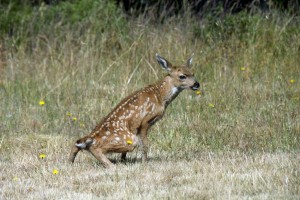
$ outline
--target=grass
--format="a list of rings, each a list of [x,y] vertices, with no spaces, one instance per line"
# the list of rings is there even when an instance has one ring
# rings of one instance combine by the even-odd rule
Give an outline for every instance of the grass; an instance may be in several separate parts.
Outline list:
[[[35,135],[36,141],[32,141],[28,136],[24,136],[17,141],[11,142],[19,147],[9,150],[9,160],[1,161],[2,172],[1,177],[2,199],[21,199],[25,197],[29,199],[112,199],[237,199],[297,199],[299,195],[299,155],[284,152],[268,153],[261,152],[255,153],[245,153],[238,151],[223,151],[217,152],[213,151],[191,152],[188,157],[182,157],[153,149],[151,153],[151,160],[144,166],[131,155],[130,159],[126,164],[117,162],[115,170],[104,169],[90,154],[80,153],[77,161],[73,166],[66,162],[64,136],[55,136]],[[30,149],[26,143],[36,146],[40,146],[40,140],[45,142],[44,150],[46,158],[42,159],[38,157],[38,149]],[[58,170],[58,174],[53,174],[53,170]],[[117,160],[114,156],[110,156],[113,160]]]
[[[3,35],[1,46],[0,104],[0,167],[3,171],[0,176],[0,194],[3,199],[69,199],[73,198],[144,199],[298,199],[300,194],[299,182],[300,146],[300,89],[299,51],[300,43],[299,18],[276,13],[265,16],[257,14],[251,15],[227,16],[223,20],[211,19],[196,20],[188,17],[169,19],[165,24],[155,24],[144,19],[131,19],[127,21],[118,14],[106,16],[112,23],[101,33],[95,26],[106,27],[108,21],[101,22],[93,18],[86,22],[83,18],[77,26],[53,21],[37,32],[26,32],[25,25],[21,34],[13,37]],[[66,162],[71,146],[78,137],[89,133],[100,120],[123,98],[135,90],[157,81],[165,75],[153,58],[157,51],[171,62],[181,64],[194,52],[194,71],[201,84],[202,93],[198,95],[191,91],[184,91],[169,107],[164,118],[150,129],[151,148],[150,153],[150,161],[144,165],[140,161],[140,151],[131,152],[128,163],[121,163],[118,155],[111,155],[117,166],[116,170],[105,169],[88,153],[80,153],[73,166]],[[47,158],[41,159],[39,154],[45,154]],[[53,174],[53,170],[58,170],[58,174]]]

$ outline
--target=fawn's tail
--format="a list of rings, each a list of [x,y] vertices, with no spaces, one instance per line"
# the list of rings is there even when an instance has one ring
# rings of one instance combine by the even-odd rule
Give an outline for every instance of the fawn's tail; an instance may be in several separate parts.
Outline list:
[[[87,148],[92,144],[93,140],[91,137],[86,137],[82,138],[76,141],[75,146],[81,149],[85,149]]]
[[[93,142],[93,139],[90,137],[86,137],[82,138],[76,141],[75,145],[73,145],[69,158],[69,161],[73,163],[78,152],[83,149],[87,149]]]

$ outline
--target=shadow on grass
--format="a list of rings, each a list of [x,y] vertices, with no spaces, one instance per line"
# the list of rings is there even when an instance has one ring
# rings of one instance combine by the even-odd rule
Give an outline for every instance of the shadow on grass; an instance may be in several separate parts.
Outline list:
[[[114,164],[128,165],[139,164],[143,165],[141,157],[129,157],[124,160],[121,159],[121,155],[120,157],[116,156],[112,157],[110,157],[109,160]],[[146,163],[145,164],[149,163],[153,163],[166,161],[166,158],[162,157],[155,156],[151,157],[148,157],[148,159]],[[102,166],[102,163],[99,161],[95,159],[94,161],[97,165]]]

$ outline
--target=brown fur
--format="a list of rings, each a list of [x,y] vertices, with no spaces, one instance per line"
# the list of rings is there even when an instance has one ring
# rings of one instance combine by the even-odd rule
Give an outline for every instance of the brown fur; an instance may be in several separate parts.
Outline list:
[[[168,75],[163,79],[154,85],[150,85],[136,92],[122,100],[95,128],[90,134],[78,140],[72,148],[69,160],[73,162],[78,152],[82,149],[88,150],[107,167],[112,166],[112,163],[106,158],[105,154],[111,152],[122,153],[122,159],[126,159],[126,153],[133,151],[139,142],[138,136],[140,137],[143,148],[142,162],[147,160],[148,143],[147,134],[148,129],[156,122],[163,117],[166,108],[171,101],[184,89],[191,88],[195,90],[199,88],[199,83],[195,80],[192,72],[189,67],[192,60],[190,58],[185,66],[175,67],[165,59],[156,54],[157,60],[162,67],[168,71]]]

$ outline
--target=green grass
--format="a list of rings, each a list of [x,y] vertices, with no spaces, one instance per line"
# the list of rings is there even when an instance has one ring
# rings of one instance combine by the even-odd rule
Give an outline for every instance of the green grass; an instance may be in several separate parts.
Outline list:
[[[30,198],[55,198],[63,192],[59,187],[73,191],[63,197],[71,198],[84,192],[88,195],[109,198],[119,197],[110,187],[123,187],[127,180],[133,186],[126,186],[126,190],[117,189],[126,199],[137,198],[182,198],[186,196],[205,199],[227,198],[282,199],[296,199],[299,194],[299,175],[300,119],[300,37],[299,18],[278,13],[274,13],[266,16],[259,14],[247,15],[243,13],[237,16],[227,16],[222,20],[206,18],[201,21],[187,17],[169,19],[165,24],[154,24],[142,18],[126,20],[118,11],[98,18],[97,11],[89,18],[84,18],[77,23],[66,23],[71,20],[64,17],[47,22],[47,26],[41,25],[37,32],[29,32],[25,25],[17,35],[10,37],[3,34],[1,43],[0,82],[0,166],[4,171],[0,177],[0,195],[6,199],[21,198],[28,194]],[[196,77],[200,82],[202,94],[198,95],[191,91],[185,91],[169,106],[164,118],[151,128],[149,137],[151,141],[150,163],[142,166],[139,151],[130,154],[131,163],[117,163],[117,171],[104,170],[95,159],[88,154],[80,153],[75,165],[71,166],[66,163],[71,144],[79,137],[89,133],[100,120],[123,98],[138,89],[159,80],[165,75],[155,60],[156,51],[175,64],[182,64],[193,52],[195,55],[193,60]],[[55,167],[60,171],[59,176],[53,176],[51,172]],[[46,161],[38,158],[40,152],[47,155]],[[39,100],[45,100],[45,105],[39,106]],[[17,193],[13,192],[13,186],[17,187]],[[148,182],[141,182],[144,176]],[[96,186],[99,182],[103,190]],[[120,159],[112,155],[111,159]],[[125,177],[119,174],[126,173]]]

